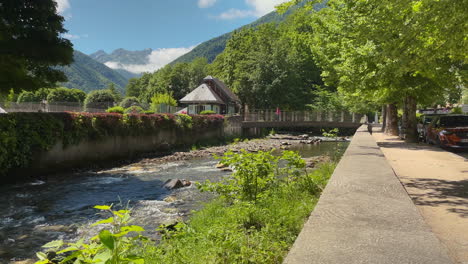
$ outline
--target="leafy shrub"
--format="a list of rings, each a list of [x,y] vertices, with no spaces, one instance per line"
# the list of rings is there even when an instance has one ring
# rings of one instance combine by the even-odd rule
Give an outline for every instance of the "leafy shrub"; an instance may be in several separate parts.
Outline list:
[[[87,95],[87,96],[84,102],[85,108],[87,110],[92,109],[90,108],[106,109],[109,107],[113,106],[115,102],[115,98],[113,94],[108,90],[96,90],[91,92]]]
[[[200,114],[201,115],[212,115],[217,113],[211,110],[203,110],[205,111],[201,111]]]
[[[151,110],[155,111],[157,113],[171,112],[167,109],[172,106],[174,107],[177,106],[177,100],[173,98],[171,94],[165,93],[156,93],[151,99]]]
[[[125,110],[123,107],[119,106],[116,106],[114,107],[109,108],[105,111],[108,113],[115,113],[124,114]]]
[[[134,97],[126,97],[121,101],[119,105],[124,108],[128,108],[132,106],[138,106],[142,107],[142,106],[138,98]]]
[[[460,107],[454,107],[451,111],[450,113],[453,114],[463,114],[462,108]]]
[[[142,107],[138,106],[132,106],[130,107],[125,109],[125,113],[130,113],[134,114],[143,113],[145,111]]]
[[[191,116],[184,114],[178,114],[177,117],[177,124],[181,127],[185,128],[190,129],[193,127],[193,121]]]
[[[36,97],[36,94],[32,92],[26,91],[24,91],[20,93],[17,100],[17,103],[34,102],[39,102],[41,101],[37,95]]]
[[[103,229],[88,245],[81,240],[76,243],[65,244],[61,241],[54,241],[43,246],[59,252],[59,256],[68,250],[72,252],[66,260],[54,259],[49,262],[45,253],[38,253],[38,257],[42,259],[40,264],[53,262],[64,264],[72,258],[76,258],[79,263],[95,263],[100,257],[101,263],[219,263],[282,263],[284,256],[293,243],[301,230],[305,220],[312,210],[335,167],[332,163],[323,164],[311,173],[305,171],[303,160],[295,152],[284,152],[281,157],[273,157],[269,151],[257,154],[245,153],[236,154],[230,153],[222,158],[222,162],[237,164],[236,171],[241,171],[239,175],[235,175],[218,184],[209,183],[205,190],[212,189],[216,192],[230,189],[234,191],[227,192],[205,205],[203,209],[193,214],[187,223],[179,223],[169,230],[162,225],[159,229],[163,239],[157,244],[140,235],[142,227],[129,225],[130,211],[113,211],[107,206],[97,206],[96,208],[112,213],[111,217],[96,223],[101,224],[110,223],[112,228]],[[268,185],[264,180],[256,202],[243,195],[243,186],[251,193],[257,192],[249,186],[256,183],[242,180],[248,178],[246,171],[256,166],[255,173],[262,179],[268,179]],[[286,167],[279,166],[278,160],[286,161]],[[129,236],[129,232],[137,232],[135,236]],[[265,178],[259,175],[270,175]],[[270,178],[272,173],[276,176]]]
[[[40,260],[35,264],[64,263],[68,263],[72,261],[75,263],[96,263],[99,259],[99,263],[136,263],[144,263],[144,259],[134,254],[140,243],[149,241],[149,239],[140,234],[145,231],[142,227],[134,225],[130,225],[131,222],[130,211],[126,210],[113,211],[110,206],[95,206],[94,208],[107,212],[111,217],[97,222],[91,226],[101,225],[105,224],[107,228],[102,229],[97,236],[87,244],[81,239],[74,243],[66,243],[61,240],[56,240],[48,243],[42,247],[50,251],[55,252],[50,259],[46,253],[42,252],[36,253]],[[128,234],[136,234],[136,235],[131,236]]]
[[[63,102],[74,102],[78,103],[84,101],[86,97],[86,93],[80,90],[76,89],[70,89],[62,87],[60,88],[52,89],[49,93],[47,97],[47,99],[48,103]]]

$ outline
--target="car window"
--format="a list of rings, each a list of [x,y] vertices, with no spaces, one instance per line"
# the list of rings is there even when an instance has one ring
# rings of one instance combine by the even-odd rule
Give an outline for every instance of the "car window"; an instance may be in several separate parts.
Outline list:
[[[446,116],[441,118],[440,121],[441,126],[446,127],[451,127],[468,126],[468,115],[466,116]]]

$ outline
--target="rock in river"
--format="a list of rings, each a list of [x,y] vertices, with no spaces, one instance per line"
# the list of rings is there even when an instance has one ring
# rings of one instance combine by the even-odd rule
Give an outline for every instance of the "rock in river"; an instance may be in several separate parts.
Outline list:
[[[179,179],[169,179],[171,180],[167,180],[164,184],[163,187],[171,190],[173,189],[177,189],[190,186],[191,184],[191,182],[184,179],[183,180]]]

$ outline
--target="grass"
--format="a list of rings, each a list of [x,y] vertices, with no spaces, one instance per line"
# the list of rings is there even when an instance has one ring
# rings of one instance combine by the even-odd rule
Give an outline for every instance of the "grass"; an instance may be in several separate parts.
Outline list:
[[[186,224],[181,224],[176,231],[165,236],[159,245],[155,246],[148,245],[137,255],[142,255],[147,263],[281,263],[287,252],[294,242],[304,223],[318,201],[319,194],[314,186],[318,184],[324,187],[334,169],[335,164],[324,164],[303,179],[293,184],[282,184],[270,195],[254,204],[249,202],[239,202],[233,203],[220,197],[205,205],[204,209],[196,212]]]

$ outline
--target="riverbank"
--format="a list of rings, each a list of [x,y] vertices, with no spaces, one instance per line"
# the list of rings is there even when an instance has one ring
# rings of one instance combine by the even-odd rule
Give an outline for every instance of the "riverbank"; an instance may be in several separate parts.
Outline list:
[[[163,157],[149,157],[134,161],[123,161],[124,164],[111,168],[86,171],[81,170],[67,174],[50,176],[41,181],[34,181],[0,187],[0,261],[11,262],[14,257],[18,260],[30,257],[40,249],[40,245],[52,240],[61,238],[72,241],[78,236],[85,236],[97,230],[88,226],[98,218],[93,206],[97,204],[117,204],[131,200],[130,206],[134,208],[133,215],[138,225],[143,225],[150,237],[159,237],[155,229],[161,224],[176,222],[187,218],[193,210],[202,209],[202,203],[209,201],[213,196],[206,193],[200,193],[195,186],[173,190],[168,190],[162,187],[165,181],[177,178],[184,179],[194,182],[203,182],[208,179],[213,181],[220,180],[231,173],[215,167],[218,162],[212,158],[212,154],[221,154],[230,149],[237,152],[244,148],[253,151],[287,148],[298,151],[315,166],[324,161],[328,161],[335,152],[343,153],[347,146],[347,142],[312,144],[300,143],[300,137],[283,135],[279,137],[250,140],[224,146],[208,147],[192,151],[179,151]]]

